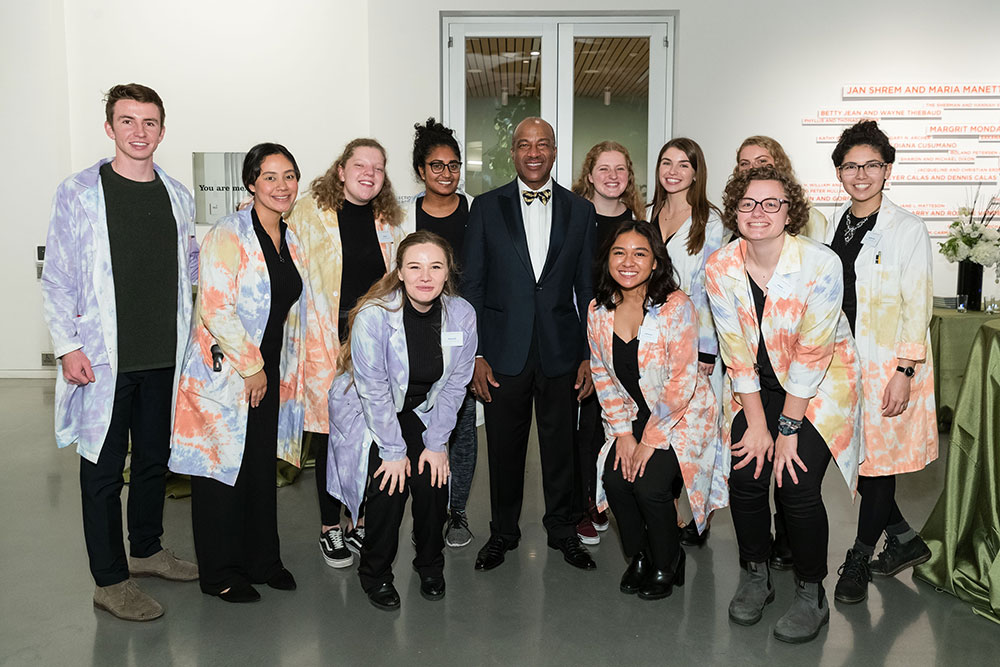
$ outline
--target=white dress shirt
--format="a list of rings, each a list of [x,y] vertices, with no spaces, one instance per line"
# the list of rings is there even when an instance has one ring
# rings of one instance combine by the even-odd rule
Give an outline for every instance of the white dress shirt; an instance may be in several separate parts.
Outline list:
[[[553,201],[551,197],[546,205],[539,199],[535,199],[529,206],[524,200],[522,193],[526,191],[534,191],[517,178],[519,199],[529,254],[536,281],[540,278],[546,260],[551,229]],[[540,191],[553,188],[553,182],[550,177],[545,185],[536,191]]]

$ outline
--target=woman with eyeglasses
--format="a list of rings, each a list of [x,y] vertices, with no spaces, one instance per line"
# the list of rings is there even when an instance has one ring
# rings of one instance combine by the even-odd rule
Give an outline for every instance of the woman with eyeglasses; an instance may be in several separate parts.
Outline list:
[[[329,425],[327,407],[327,393],[334,379],[340,345],[345,341],[348,314],[357,301],[368,289],[391,269],[396,247],[403,237],[401,225],[402,214],[386,171],[386,153],[380,142],[370,138],[358,138],[349,142],[327,171],[312,181],[309,193],[298,200],[288,219],[289,226],[300,238],[307,265],[306,279],[310,282],[316,300],[317,320],[310,325],[321,334],[323,345],[309,347],[306,368],[306,407],[305,430],[311,433],[321,524],[319,547],[326,564],[335,568],[349,567],[353,562],[351,551],[360,554],[364,538],[363,517],[354,516],[344,529],[341,525],[341,503],[327,491],[327,461]]]
[[[657,176],[653,199],[647,210],[647,219],[658,228],[679,279],[680,287],[691,299],[698,313],[699,325],[699,372],[709,377],[716,397],[722,399],[722,369],[716,362],[718,343],[711,311],[705,291],[705,263],[708,257],[723,245],[724,229],[717,209],[707,198],[707,167],[702,149],[695,141],[682,137],[670,140],[660,150],[657,160]],[[694,522],[683,525],[681,543],[690,546],[702,545],[709,536],[710,520],[700,532]]]
[[[736,162],[733,174],[755,167],[770,165],[795,177],[794,171],[789,157],[779,142],[770,137],[761,135],[753,135],[744,140],[737,151]],[[809,219],[800,234],[824,243],[826,239],[827,218],[818,209],[810,204],[809,211]]]
[[[403,231],[407,235],[416,231],[427,230],[439,235],[450,244],[457,259],[457,268],[461,267],[465,230],[473,197],[458,190],[461,178],[461,151],[453,130],[430,118],[423,124],[416,124],[412,158],[414,172],[424,186],[424,191],[410,198],[404,206]],[[469,527],[466,511],[466,507],[477,462],[476,402],[471,392],[467,392],[448,445],[449,463],[451,474],[449,516],[444,543],[453,549],[467,546],[474,537]]]
[[[939,455],[929,329],[932,310],[932,247],[924,221],[893,204],[882,192],[891,173],[896,151],[874,121],[862,121],[844,131],[832,155],[837,176],[851,200],[839,208],[832,221],[829,245],[841,257],[845,290],[843,308],[857,343],[863,370],[865,459],[861,466],[857,492],[861,495],[856,539],[841,568],[834,598],[847,604],[865,601],[871,574],[891,576],[931,558],[930,549],[904,519],[895,500],[895,475],[921,470]],[[884,548],[877,558],[870,560],[883,531],[886,535]]]
[[[839,257],[830,249],[798,234],[808,219],[808,206],[801,187],[787,174],[767,165],[732,175],[724,192],[724,223],[740,237],[711,256],[706,265],[707,289],[729,378],[723,407],[723,442],[731,448],[730,506],[739,549],[741,569],[738,588],[728,607],[731,621],[748,626],[759,622],[765,605],[775,600],[767,563],[771,547],[770,481],[773,472],[784,511],[789,543],[793,554],[796,591],[792,604],[774,627],[775,638],[798,644],[815,638],[830,616],[822,581],[827,574],[828,520],[822,496],[822,480],[832,457],[853,493],[862,446],[859,407],[861,367],[847,321],[841,311],[843,284]]]

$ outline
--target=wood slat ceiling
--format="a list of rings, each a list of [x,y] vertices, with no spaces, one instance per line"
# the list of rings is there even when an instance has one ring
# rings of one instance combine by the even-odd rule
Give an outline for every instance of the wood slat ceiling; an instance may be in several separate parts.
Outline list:
[[[577,96],[601,98],[607,89],[614,98],[646,99],[648,95],[649,38],[609,38],[576,38],[574,45],[574,89]],[[540,93],[540,59],[546,55],[531,56],[531,52],[541,50],[541,38],[519,38],[483,37],[466,39],[466,86],[468,97],[500,97],[504,89],[512,96],[538,97]]]

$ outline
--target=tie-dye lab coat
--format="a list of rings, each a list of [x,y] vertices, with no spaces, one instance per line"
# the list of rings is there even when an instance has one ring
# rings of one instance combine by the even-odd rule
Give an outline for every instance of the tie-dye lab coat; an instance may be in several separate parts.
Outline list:
[[[55,402],[55,437],[59,448],[75,444],[78,454],[96,464],[110,425],[118,368],[116,301],[103,187],[99,175],[100,166],[111,159],[102,159],[93,166],[66,179],[58,188],[54,198],[46,243],[46,255],[41,284],[44,315],[53,343],[56,358],[81,348],[91,363],[95,381],[83,386],[71,385],[64,379],[60,360],[56,379]],[[166,175],[158,166],[154,166],[168,193],[177,230],[177,332],[176,371],[180,370],[192,315],[192,284],[198,279],[198,249],[193,222],[194,206],[192,197],[182,184]]]
[[[863,476],[886,476],[920,470],[938,457],[938,431],[936,417],[933,370],[929,331],[933,297],[932,246],[926,227],[921,219],[895,205],[884,196],[874,228],[866,236],[855,263],[857,304],[855,338],[862,365],[864,404],[863,417],[867,456],[859,471]],[[889,380],[896,375],[900,358],[917,361],[914,376],[910,381],[910,395],[907,409],[898,417],[882,418],[882,398]],[[837,224],[848,207],[848,202],[838,209],[829,226],[827,242],[832,242]]]
[[[201,278],[193,322],[177,390],[169,467],[174,472],[212,478],[231,486],[236,482],[244,451],[249,404],[245,396],[245,379],[263,369],[264,362],[259,349],[270,312],[271,285],[264,255],[252,222],[250,207],[219,221],[203,239],[201,255]],[[291,230],[286,230],[286,241],[291,257],[303,279],[303,293],[287,314],[280,363],[280,400],[276,457],[298,466],[304,416],[304,371],[307,337],[316,335],[306,329],[311,307],[310,289],[297,238]],[[224,355],[221,372],[213,372],[211,346],[217,342]]]
[[[678,289],[662,305],[649,307],[640,328],[638,348],[639,386],[651,414],[641,438],[641,444],[661,449],[673,448],[678,460],[694,518],[699,530],[703,531],[709,512],[728,505],[728,479],[729,454],[721,444],[717,402],[708,379],[698,372],[698,323],[696,311],[690,298]],[[589,308],[588,333],[591,351],[591,368],[604,423],[606,439],[598,458],[597,505],[602,510],[607,506],[602,477],[607,456],[617,437],[632,434],[632,424],[638,413],[637,405],[615,374],[613,359],[614,313],[592,301]]]
[[[305,430],[318,433],[327,433],[329,426],[327,415],[328,392],[336,373],[336,362],[339,351],[338,321],[343,260],[343,254],[337,212],[320,208],[314,196],[307,193],[296,202],[286,221],[298,238],[302,254],[309,270],[302,278],[310,283],[317,319],[309,327],[318,333],[316,345],[311,345],[307,351],[305,367]],[[376,218],[375,225],[387,271],[393,267],[396,248],[404,236],[401,225],[394,226]]]
[[[383,461],[395,461],[406,457],[407,449],[397,418],[397,412],[402,409],[409,381],[409,362],[400,291],[384,302],[387,307],[375,302],[367,304],[357,315],[351,333],[353,374],[339,374],[329,392],[329,427],[328,492],[343,502],[356,517],[367,480],[370,447],[375,444]],[[443,373],[431,387],[425,401],[413,410],[425,426],[423,441],[427,449],[437,452],[445,450],[473,372],[478,343],[475,311],[469,303],[460,297],[442,296],[442,337]]]
[[[864,456],[864,444],[861,426],[861,366],[848,322],[842,312],[843,278],[840,260],[834,252],[820,243],[804,237],[786,235],[777,265],[770,283],[762,320],[759,324],[745,264],[746,240],[734,240],[710,257],[706,265],[707,288],[719,337],[721,354],[727,366],[723,420],[723,438],[725,446],[731,446],[731,428],[735,414],[741,409],[735,393],[754,393],[761,389],[755,365],[761,331],[766,342],[768,355],[778,380],[787,393],[797,397],[810,399],[805,415],[824,439],[851,492],[855,492],[859,465]]]

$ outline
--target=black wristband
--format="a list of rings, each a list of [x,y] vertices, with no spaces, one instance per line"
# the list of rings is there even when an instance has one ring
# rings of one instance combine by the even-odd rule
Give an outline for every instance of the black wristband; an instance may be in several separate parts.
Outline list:
[[[802,419],[796,420],[781,414],[778,420],[778,430],[781,435],[788,436],[797,434],[801,429],[803,421]]]

